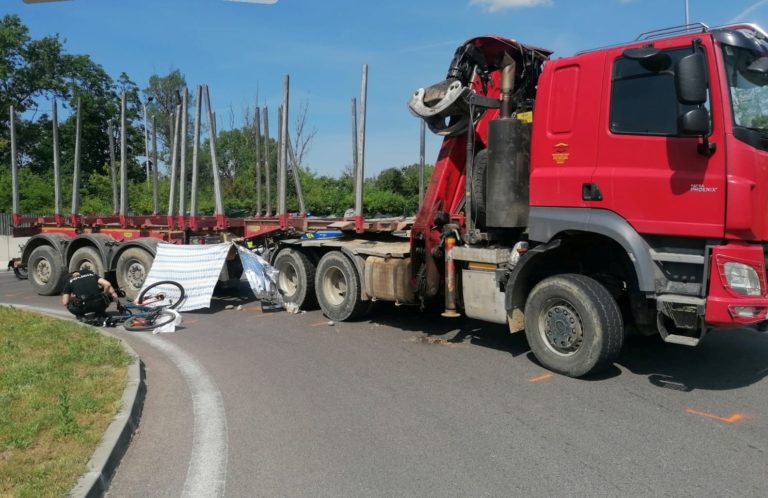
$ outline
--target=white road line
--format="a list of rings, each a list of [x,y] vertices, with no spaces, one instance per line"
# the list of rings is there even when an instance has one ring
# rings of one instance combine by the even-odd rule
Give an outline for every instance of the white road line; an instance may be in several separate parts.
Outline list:
[[[228,452],[228,437],[226,417],[222,396],[213,379],[199,362],[179,347],[157,335],[136,332],[133,337],[163,352],[177,367],[186,381],[192,397],[194,422],[193,435],[193,446],[182,496],[187,497],[217,497],[224,496],[226,479]],[[71,314],[65,310],[6,303],[0,303],[16,307],[42,311],[71,318]]]
[[[228,438],[226,418],[222,396],[214,381],[199,362],[177,346],[156,335],[139,333],[132,336],[165,353],[181,372],[187,383],[192,397],[194,420],[193,447],[182,497],[215,497],[224,496],[226,478],[228,451]]]

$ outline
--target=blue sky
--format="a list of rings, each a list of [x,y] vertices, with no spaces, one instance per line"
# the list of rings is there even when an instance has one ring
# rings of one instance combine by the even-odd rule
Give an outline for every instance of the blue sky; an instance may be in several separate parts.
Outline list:
[[[318,131],[304,165],[323,174],[336,174],[351,163],[351,98],[360,94],[360,65],[369,64],[369,90],[366,177],[388,167],[405,165],[418,161],[418,121],[409,114],[406,103],[414,89],[442,80],[455,47],[468,38],[483,34],[497,34],[553,50],[556,58],[584,49],[632,40],[641,32],[684,23],[685,0],[279,0],[271,5],[211,0],[75,0],[56,3],[27,5],[20,0],[1,0],[0,14],[13,13],[20,15],[35,37],[60,33],[71,53],[87,53],[115,77],[125,70],[143,89],[150,75],[178,68],[185,74],[189,85],[208,83],[221,130],[230,126],[229,110],[233,108],[235,126],[239,125],[243,105],[266,104],[274,111],[280,100],[283,74],[291,74],[292,110],[303,100],[309,101],[309,127]],[[754,22],[768,28],[768,0],[689,0],[691,20],[717,25],[736,20]],[[429,136],[426,161],[434,162],[440,142],[437,137]]]

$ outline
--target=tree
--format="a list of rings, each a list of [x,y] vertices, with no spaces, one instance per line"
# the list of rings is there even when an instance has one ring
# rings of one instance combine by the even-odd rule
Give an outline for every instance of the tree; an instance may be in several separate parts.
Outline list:
[[[164,149],[163,153],[167,156],[171,148],[173,136],[172,116],[177,106],[181,104],[181,96],[187,86],[185,77],[179,69],[172,69],[165,76],[157,75],[150,76],[148,87],[143,90],[147,105],[148,118],[150,122],[155,118],[157,125],[158,137]],[[193,109],[193,96],[189,96],[189,109]]]

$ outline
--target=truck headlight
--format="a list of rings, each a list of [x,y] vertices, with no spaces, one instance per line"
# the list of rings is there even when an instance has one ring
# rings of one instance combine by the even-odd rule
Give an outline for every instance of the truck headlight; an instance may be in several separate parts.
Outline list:
[[[759,296],[762,292],[760,279],[756,270],[750,266],[742,263],[732,262],[726,262],[724,265],[724,273],[728,286],[735,292],[739,294],[753,296]]]

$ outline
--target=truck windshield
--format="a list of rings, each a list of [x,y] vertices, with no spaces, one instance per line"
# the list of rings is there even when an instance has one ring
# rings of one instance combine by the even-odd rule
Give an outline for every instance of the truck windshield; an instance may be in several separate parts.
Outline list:
[[[723,52],[735,127],[753,131],[762,134],[768,134],[768,75],[748,70],[749,66],[763,55],[748,49],[734,46],[724,45]]]

